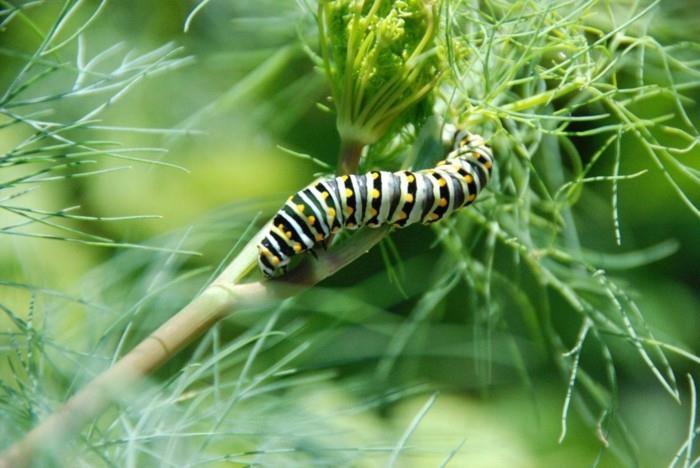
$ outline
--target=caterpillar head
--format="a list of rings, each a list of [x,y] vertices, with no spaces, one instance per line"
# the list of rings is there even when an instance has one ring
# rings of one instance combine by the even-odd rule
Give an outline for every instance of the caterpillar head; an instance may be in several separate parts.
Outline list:
[[[258,264],[265,277],[272,278],[285,273],[289,262],[289,258],[283,255],[279,256],[273,253],[273,248],[269,239],[265,237],[257,246],[259,255],[258,256]]]

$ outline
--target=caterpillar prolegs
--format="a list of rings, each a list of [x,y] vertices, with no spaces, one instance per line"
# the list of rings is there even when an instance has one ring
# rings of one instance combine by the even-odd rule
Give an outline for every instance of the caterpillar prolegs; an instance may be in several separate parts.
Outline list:
[[[452,147],[445,160],[439,162],[436,167],[424,170],[391,172],[373,171],[363,175],[346,175],[318,180],[290,197],[274,217],[258,246],[258,263],[265,277],[274,277],[285,273],[291,258],[314,247],[342,228],[354,230],[364,226],[375,227],[388,224],[401,228],[420,222],[426,224],[435,222],[457,210],[472,203],[489,180],[493,165],[493,155],[481,136],[463,131],[459,132],[451,125],[444,138]]]

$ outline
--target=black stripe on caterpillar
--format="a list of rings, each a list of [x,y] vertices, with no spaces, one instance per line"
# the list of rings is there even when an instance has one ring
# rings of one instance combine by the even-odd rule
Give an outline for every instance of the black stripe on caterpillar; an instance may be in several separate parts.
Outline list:
[[[452,148],[445,160],[439,162],[434,168],[417,171],[401,171],[397,172],[373,171],[363,175],[346,175],[318,180],[290,197],[273,218],[258,245],[258,264],[264,275],[269,278],[284,274],[292,257],[313,248],[342,228],[354,230],[364,226],[375,227],[388,224],[401,228],[420,222],[426,224],[435,222],[457,210],[472,203],[490,179],[493,166],[493,155],[481,136],[463,131],[459,132],[452,125],[446,137]]]

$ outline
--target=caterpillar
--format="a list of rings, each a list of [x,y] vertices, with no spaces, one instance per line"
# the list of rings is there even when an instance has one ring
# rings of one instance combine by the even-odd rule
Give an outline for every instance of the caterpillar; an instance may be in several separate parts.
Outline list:
[[[490,179],[493,166],[493,154],[481,136],[457,129],[450,124],[443,133],[443,138],[452,148],[445,160],[438,162],[435,168],[417,171],[373,171],[363,175],[346,175],[318,180],[291,196],[273,218],[257,246],[259,267],[265,276],[270,278],[284,274],[292,257],[312,249],[342,228],[354,230],[364,226],[377,227],[386,224],[401,228],[420,222],[426,224],[432,223],[473,202]]]

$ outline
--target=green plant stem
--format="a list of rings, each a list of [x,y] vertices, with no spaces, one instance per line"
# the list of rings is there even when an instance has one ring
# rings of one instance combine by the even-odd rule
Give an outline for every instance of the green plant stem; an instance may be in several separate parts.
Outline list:
[[[364,145],[362,143],[355,141],[342,141],[337,167],[337,173],[341,175],[346,174],[354,174],[358,172],[359,163]]]
[[[48,453],[59,448],[69,435],[76,433],[87,423],[106,409],[111,402],[117,400],[122,393],[167,361],[181,349],[213,325],[233,303],[232,296],[229,292],[219,287],[210,287],[198,297],[135,347],[112,367],[106,370],[72,397],[57,411],[52,414],[32,430],[21,440],[7,450],[0,459],[0,468],[26,466],[41,452]]]
[[[54,449],[60,449],[67,440],[90,421],[97,417],[135,385],[172,358],[184,347],[198,338],[237,307],[255,306],[259,307],[299,293],[330,276],[365,253],[385,236],[389,228],[363,229],[342,245],[319,253],[317,259],[307,259],[282,280],[260,281],[242,284],[236,284],[255,264],[257,253],[256,243],[265,230],[261,230],[229,265],[202,293],[124,356],[113,366],[102,373],[72,397],[58,410],[52,414],[12,446],[0,455],[0,468],[28,466],[40,452],[50,453]]]
[[[540,93],[514,102],[501,107],[501,110],[507,112],[519,112],[539,106],[547,104],[553,100],[575,91],[585,88],[585,83],[581,81],[577,80],[563,86]]]

